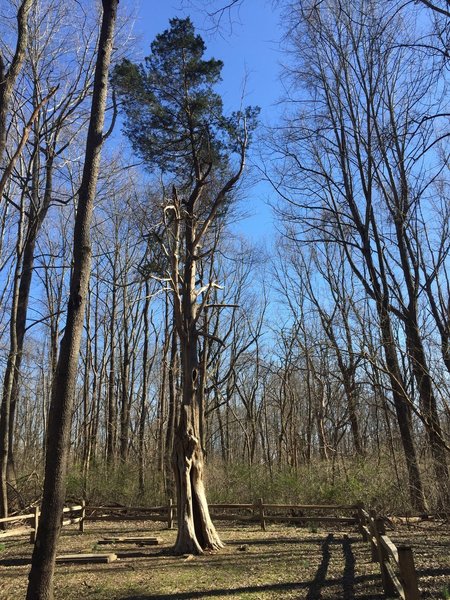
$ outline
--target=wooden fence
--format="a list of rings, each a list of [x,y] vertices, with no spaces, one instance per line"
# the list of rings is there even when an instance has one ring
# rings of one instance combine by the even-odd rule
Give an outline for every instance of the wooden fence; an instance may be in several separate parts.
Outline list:
[[[398,595],[405,600],[419,600],[420,596],[412,549],[405,545],[396,546],[386,534],[383,519],[366,510],[362,504],[354,505],[321,505],[267,504],[261,498],[254,502],[246,504],[232,504],[228,503],[208,504],[213,520],[223,520],[246,523],[259,523],[262,530],[266,529],[267,522],[286,522],[299,525],[326,523],[333,525],[356,525],[365,541],[370,544],[372,560],[380,564],[383,589],[387,597]],[[64,507],[62,526],[78,523],[80,532],[84,531],[86,521],[154,521],[166,523],[169,529],[173,528],[177,507],[170,499],[167,505],[152,507],[88,506],[83,502],[78,505]],[[0,532],[0,541],[7,537],[29,534],[31,543],[35,542],[40,513],[36,507],[32,513],[0,519],[0,523],[21,523],[22,526]]]
[[[262,530],[266,529],[266,522],[287,522],[295,524],[320,523],[353,525],[357,523],[357,513],[358,505],[319,505],[265,504],[261,498],[253,503],[241,504],[220,503],[207,505],[214,520],[222,520],[246,523],[259,523]],[[169,529],[173,527],[173,523],[176,516],[176,505],[169,501],[168,505],[156,507],[133,507],[89,506],[86,510],[86,521],[120,521],[127,520],[158,521],[167,523]]]
[[[373,512],[367,512],[361,504],[358,508],[358,526],[363,539],[371,545],[372,562],[378,562],[380,566],[383,589],[386,596],[400,595],[403,600],[419,600],[421,596],[419,591],[417,574],[415,568],[412,547],[405,545],[396,546],[386,534],[384,521],[381,517],[377,517]]]
[[[26,514],[22,514],[5,518],[0,518],[0,524],[13,524],[12,528],[0,531],[0,542],[4,539],[12,537],[16,537],[26,535],[30,535],[30,543],[35,543],[38,528],[40,513],[39,507],[34,507],[33,512]],[[84,532],[84,527],[86,515],[86,507],[84,501],[78,505],[68,506],[63,508],[62,527],[72,524],[79,524],[79,528],[80,532]]]

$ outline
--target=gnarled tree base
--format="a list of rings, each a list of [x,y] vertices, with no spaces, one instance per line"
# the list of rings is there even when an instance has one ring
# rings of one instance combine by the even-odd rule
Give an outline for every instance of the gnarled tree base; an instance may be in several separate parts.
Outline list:
[[[211,551],[221,549],[223,545],[210,517],[203,480],[203,453],[197,438],[190,432],[184,435],[178,430],[174,444],[173,461],[177,492],[178,533],[174,549],[175,554],[201,554],[207,550]]]

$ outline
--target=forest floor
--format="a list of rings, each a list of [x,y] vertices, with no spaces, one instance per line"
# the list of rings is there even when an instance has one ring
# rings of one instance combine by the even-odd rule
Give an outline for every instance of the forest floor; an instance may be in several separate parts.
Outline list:
[[[63,530],[58,554],[73,553],[114,552],[119,559],[108,564],[76,564],[56,565],[55,598],[59,600],[160,600],[221,599],[264,600],[282,599],[327,600],[374,600],[383,598],[378,564],[370,562],[370,549],[355,529],[341,530],[288,527],[271,524],[264,533],[255,526],[219,526],[220,535],[227,546],[219,552],[198,556],[173,556],[170,552],[176,533],[152,524],[123,522],[107,523],[87,522],[85,534],[79,534],[73,525]],[[387,532],[395,542],[412,544],[423,598],[448,600],[450,596],[450,528],[448,523],[427,522],[397,527]],[[23,538],[5,540],[0,549],[0,600],[19,600],[24,598],[32,546]],[[158,546],[133,546],[129,544],[99,545],[99,541],[106,536],[156,536],[162,540]]]

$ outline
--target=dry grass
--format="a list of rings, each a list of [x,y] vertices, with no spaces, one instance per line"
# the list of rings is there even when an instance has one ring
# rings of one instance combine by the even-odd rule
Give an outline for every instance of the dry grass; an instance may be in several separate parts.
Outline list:
[[[221,552],[197,557],[174,557],[169,552],[175,538],[175,532],[161,529],[147,523],[87,523],[86,532],[82,535],[70,528],[65,530],[60,543],[60,552],[105,552],[108,547],[96,545],[100,538],[111,535],[156,535],[164,540],[158,547],[121,545],[111,546],[111,551],[119,555],[119,560],[110,564],[66,565],[56,567],[56,599],[61,600],[164,600],[215,599],[269,600],[280,598],[314,600],[348,600],[352,599],[371,600],[383,598],[378,566],[370,561],[370,551],[355,531],[323,530],[314,531],[292,527],[270,525],[267,532],[262,532],[255,526],[219,527],[225,547]],[[424,598],[440,598],[447,581],[450,585],[450,559],[448,530],[429,530],[423,538],[421,529],[403,529],[391,537],[410,539],[417,550],[418,567],[424,569]],[[0,600],[18,600],[25,595],[31,546],[23,539],[6,541],[0,555]],[[436,543],[436,557],[433,550],[433,539]]]

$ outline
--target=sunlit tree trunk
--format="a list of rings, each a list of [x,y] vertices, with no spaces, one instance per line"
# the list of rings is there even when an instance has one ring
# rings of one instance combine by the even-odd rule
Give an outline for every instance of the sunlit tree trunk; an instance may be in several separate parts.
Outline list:
[[[91,113],[87,136],[83,175],[78,198],[78,206],[75,224],[73,250],[73,265],[66,323],[55,377],[52,388],[52,396],[49,418],[44,488],[40,522],[33,553],[26,600],[54,600],[53,580],[57,543],[60,533],[66,486],[66,474],[69,450],[72,411],[79,354],[91,265],[90,227],[99,169],[107,95],[108,76],[118,4],[118,0],[102,0],[103,14],[95,73]]]

